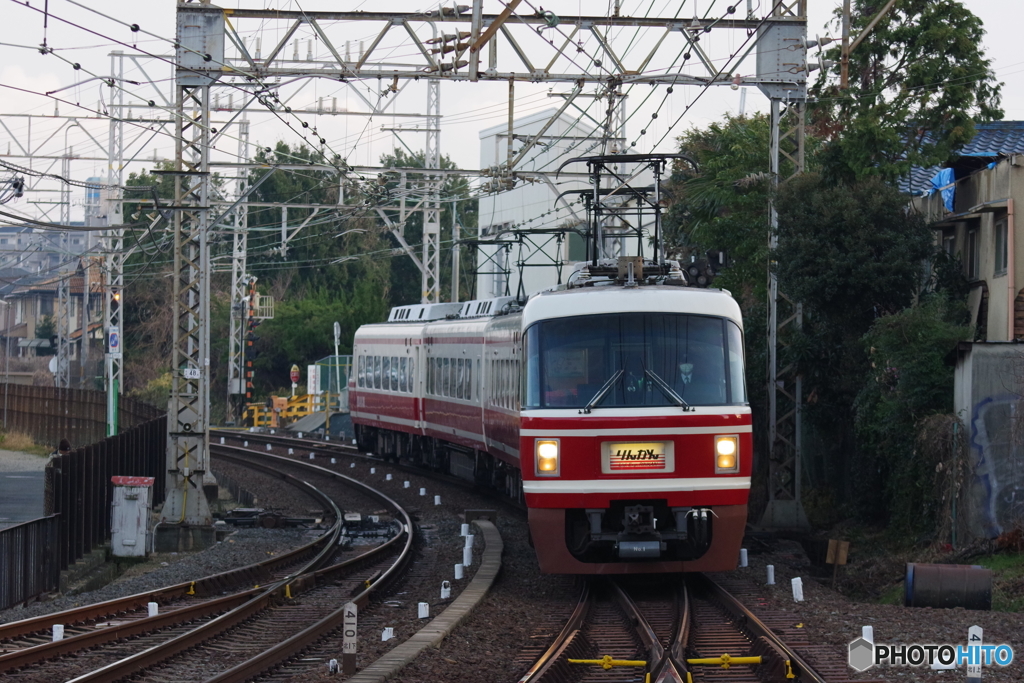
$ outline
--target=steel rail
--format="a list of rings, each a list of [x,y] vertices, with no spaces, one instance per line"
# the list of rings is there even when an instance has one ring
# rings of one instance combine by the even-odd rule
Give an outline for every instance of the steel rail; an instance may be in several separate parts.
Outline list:
[[[611,586],[615,597],[621,609],[627,614],[641,640],[648,649],[648,670],[651,680],[684,682],[686,670],[680,663],[671,656],[671,649],[667,651],[652,627],[633,600],[618,582],[611,581]],[[686,617],[680,617],[676,635],[673,639],[673,644],[678,641],[686,623]],[[677,611],[680,605],[688,607],[688,599],[682,598],[677,594]],[[680,587],[680,591],[685,594],[685,587]]]
[[[240,683],[268,670],[296,656],[334,630],[342,626],[344,615],[344,604],[339,609],[284,641],[235,667],[209,679],[205,683]],[[403,571],[412,558],[413,524],[406,510],[387,495],[349,477],[318,466],[305,465],[318,470],[322,474],[362,488],[364,493],[378,499],[398,512],[403,521],[405,543],[396,561],[375,581],[350,600],[360,608],[366,607],[372,593],[389,584]],[[390,539],[388,543],[396,542],[402,535]]]
[[[129,612],[146,608],[149,602],[165,603],[171,600],[185,598],[193,593],[198,596],[216,595],[241,585],[250,585],[267,582],[274,572],[299,560],[302,556],[318,550],[328,542],[329,537],[325,534],[301,546],[255,564],[240,567],[190,581],[68,610],[0,625],[0,642],[36,633],[49,628],[56,622],[72,626],[121,616]],[[326,496],[319,502],[330,505],[330,499]]]
[[[79,683],[118,680],[158,664],[183,651],[196,646],[233,628],[267,608],[294,585],[297,591],[315,586],[317,576],[326,577],[343,566],[348,566],[357,561],[365,561],[369,554],[376,556],[389,551],[401,538],[406,540],[396,562],[356,598],[365,602],[372,591],[390,582],[407,563],[411,557],[412,537],[412,522],[407,512],[386,495],[356,480],[324,468],[292,459],[228,446],[210,445],[219,457],[240,461],[248,467],[267,470],[285,479],[297,479],[268,465],[254,463],[250,459],[256,457],[279,465],[287,464],[341,481],[366,495],[393,507],[403,520],[401,532],[387,542],[371,551],[340,565],[328,568],[321,567],[322,562],[333,555],[341,527],[341,516],[335,505],[338,521],[332,529],[333,542],[329,544],[324,552],[307,565],[307,569],[279,580],[245,603],[197,628],[163,643],[74,679],[66,683]],[[258,673],[295,654],[295,638],[308,633],[315,627],[309,627],[296,636],[250,660],[218,676],[220,680],[244,680],[251,677],[252,673],[240,674],[235,671],[242,669]],[[316,634],[310,642],[315,642],[323,634]],[[328,621],[329,617],[321,620],[318,625]],[[291,650],[284,651],[286,643]]]
[[[788,660],[792,667],[792,672],[801,683],[826,683],[825,678],[821,675],[804,659],[790,647],[785,642],[738,599],[704,574],[693,574],[688,576],[688,580],[706,592],[731,616],[740,624],[742,629],[752,636],[753,642],[761,639],[784,660]]]
[[[329,453],[342,457],[350,457],[371,463],[389,466],[399,471],[435,480],[445,484],[471,491],[480,491],[481,485],[466,479],[428,469],[405,462],[386,459],[382,456],[368,455],[357,447],[340,441],[326,441],[318,439],[299,438],[294,436],[222,429],[211,430],[211,437],[215,435],[229,439],[244,440],[295,448],[298,443],[304,449]],[[489,494],[498,496],[495,502],[499,502],[521,513],[526,511],[525,504],[508,498],[492,489],[488,489]]]
[[[268,464],[253,462],[253,458],[262,459],[272,463],[280,458],[253,451],[222,446],[217,448],[219,457],[240,462],[249,468],[263,471],[309,491],[315,491],[317,499],[329,501],[335,516],[335,522],[325,535],[325,543],[319,553],[300,570],[284,578],[277,579],[268,587],[261,590],[244,603],[187,632],[158,645],[73,679],[74,683],[117,680],[159,663],[178,653],[224,632],[268,607],[284,590],[285,586],[301,575],[319,568],[334,555],[343,524],[343,517],[336,503],[315,487],[293,475],[282,472]]]
[[[578,600],[577,605],[565,625],[545,652],[541,655],[524,675],[519,679],[518,683],[535,683],[543,678],[557,661],[561,660],[565,651],[580,631],[592,604],[591,581],[585,581]]]

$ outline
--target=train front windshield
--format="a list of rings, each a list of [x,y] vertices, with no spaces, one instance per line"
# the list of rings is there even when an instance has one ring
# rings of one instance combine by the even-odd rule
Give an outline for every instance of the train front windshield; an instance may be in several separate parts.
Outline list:
[[[535,323],[526,332],[526,366],[523,408],[594,408],[685,405],[697,406],[746,404],[743,370],[742,333],[736,324],[724,318],[679,314],[643,313],[624,313],[595,316],[568,317]]]

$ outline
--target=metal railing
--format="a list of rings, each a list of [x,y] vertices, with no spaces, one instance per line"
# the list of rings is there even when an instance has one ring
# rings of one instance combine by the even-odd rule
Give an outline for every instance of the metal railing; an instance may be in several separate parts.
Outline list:
[[[59,522],[57,516],[48,516],[13,526],[0,531],[0,569],[0,607],[5,609],[53,589],[59,582],[60,568],[53,551],[58,545]]]

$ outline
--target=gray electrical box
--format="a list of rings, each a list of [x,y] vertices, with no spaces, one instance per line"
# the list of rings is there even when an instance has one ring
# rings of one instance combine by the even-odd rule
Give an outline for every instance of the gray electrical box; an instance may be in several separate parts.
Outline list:
[[[802,101],[806,99],[806,92],[808,72],[806,40],[806,22],[789,20],[767,21],[758,30],[756,61],[758,87],[768,98],[793,101]]]
[[[114,476],[111,480],[114,485],[111,509],[111,552],[114,557],[146,557],[147,551],[148,525],[151,507],[151,494],[154,481],[153,477]]]

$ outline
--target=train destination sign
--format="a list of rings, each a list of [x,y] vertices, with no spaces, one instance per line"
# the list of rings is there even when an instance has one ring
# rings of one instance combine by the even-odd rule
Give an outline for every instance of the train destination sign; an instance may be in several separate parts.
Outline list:
[[[602,446],[602,469],[604,473],[647,472],[665,472],[674,470],[673,442],[604,442]]]

